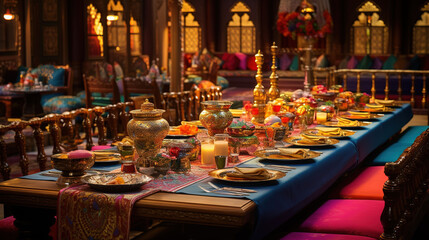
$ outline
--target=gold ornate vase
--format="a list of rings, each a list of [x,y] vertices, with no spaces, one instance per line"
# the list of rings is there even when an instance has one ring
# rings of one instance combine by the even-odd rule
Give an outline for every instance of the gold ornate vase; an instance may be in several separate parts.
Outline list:
[[[233,116],[229,109],[233,102],[227,101],[206,101],[201,103],[205,109],[199,114],[199,119],[204,127],[208,130],[209,135],[214,136],[212,135],[224,133],[225,129],[232,123]]]
[[[154,109],[154,105],[147,100],[141,105],[141,109],[133,110],[130,112],[133,117],[127,124],[127,128],[130,138],[134,140],[134,144],[138,155],[137,164],[138,169],[150,166],[149,162],[151,158],[155,157],[162,146],[163,139],[165,138],[169,130],[169,125],[167,121],[161,117],[164,110],[158,109]]]

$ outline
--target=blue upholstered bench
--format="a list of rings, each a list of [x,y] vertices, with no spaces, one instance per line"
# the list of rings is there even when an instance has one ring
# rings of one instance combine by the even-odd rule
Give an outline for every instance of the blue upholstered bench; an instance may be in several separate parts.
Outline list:
[[[388,162],[392,162],[396,161],[403,151],[408,147],[412,145],[412,144],[419,135],[426,130],[429,126],[410,126],[401,133],[397,140],[388,146],[375,156],[371,156],[369,163],[369,165],[379,166],[383,166]]]

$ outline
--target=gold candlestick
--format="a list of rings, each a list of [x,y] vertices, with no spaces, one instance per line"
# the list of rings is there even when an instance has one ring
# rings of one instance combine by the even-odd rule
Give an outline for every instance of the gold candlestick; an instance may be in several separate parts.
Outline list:
[[[278,77],[279,78],[276,72],[277,68],[276,65],[276,61],[277,47],[274,42],[272,46],[271,45],[272,62],[272,66],[271,68],[272,72],[269,78],[270,78],[270,88],[268,92],[268,97],[270,101],[272,101],[280,97],[280,90],[279,90],[277,85],[278,81]]]
[[[257,84],[254,89],[253,92],[254,99],[254,103],[252,107],[258,109],[258,114],[254,115],[252,119],[253,122],[259,123],[263,123],[265,118],[266,93],[265,92],[264,87],[262,84],[263,78],[262,74],[263,54],[261,54],[260,49],[257,54],[255,56],[255,61],[257,65],[257,72],[255,76]]]

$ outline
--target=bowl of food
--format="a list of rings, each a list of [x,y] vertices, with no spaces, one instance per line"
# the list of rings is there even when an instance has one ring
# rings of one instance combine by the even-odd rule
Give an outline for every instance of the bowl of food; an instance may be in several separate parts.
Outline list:
[[[252,136],[255,132],[256,129],[254,124],[253,123],[238,119],[234,119],[230,126],[227,129],[228,134],[233,137],[243,137]]]
[[[90,169],[94,165],[95,159],[95,154],[92,152],[84,150],[75,150],[77,151],[72,151],[68,153],[62,153],[56,154],[51,156],[51,162],[54,168],[61,171],[61,175],[58,179],[57,184],[62,185],[68,185],[76,183],[80,183],[80,177],[84,175],[86,170]]]
[[[151,181],[153,178],[144,174],[138,173],[102,173],[104,174],[88,175],[83,178],[83,182],[89,185],[92,189],[103,192],[110,192],[114,193],[125,192],[138,191],[141,187],[143,185]]]

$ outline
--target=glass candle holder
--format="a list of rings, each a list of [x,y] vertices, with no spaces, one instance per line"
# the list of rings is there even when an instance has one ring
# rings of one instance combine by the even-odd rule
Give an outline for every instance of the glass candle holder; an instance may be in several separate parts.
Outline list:
[[[214,151],[215,147],[213,139],[210,137],[206,137],[208,138],[203,138],[201,141],[201,163],[204,165],[213,165],[215,161],[214,156],[215,156]]]

